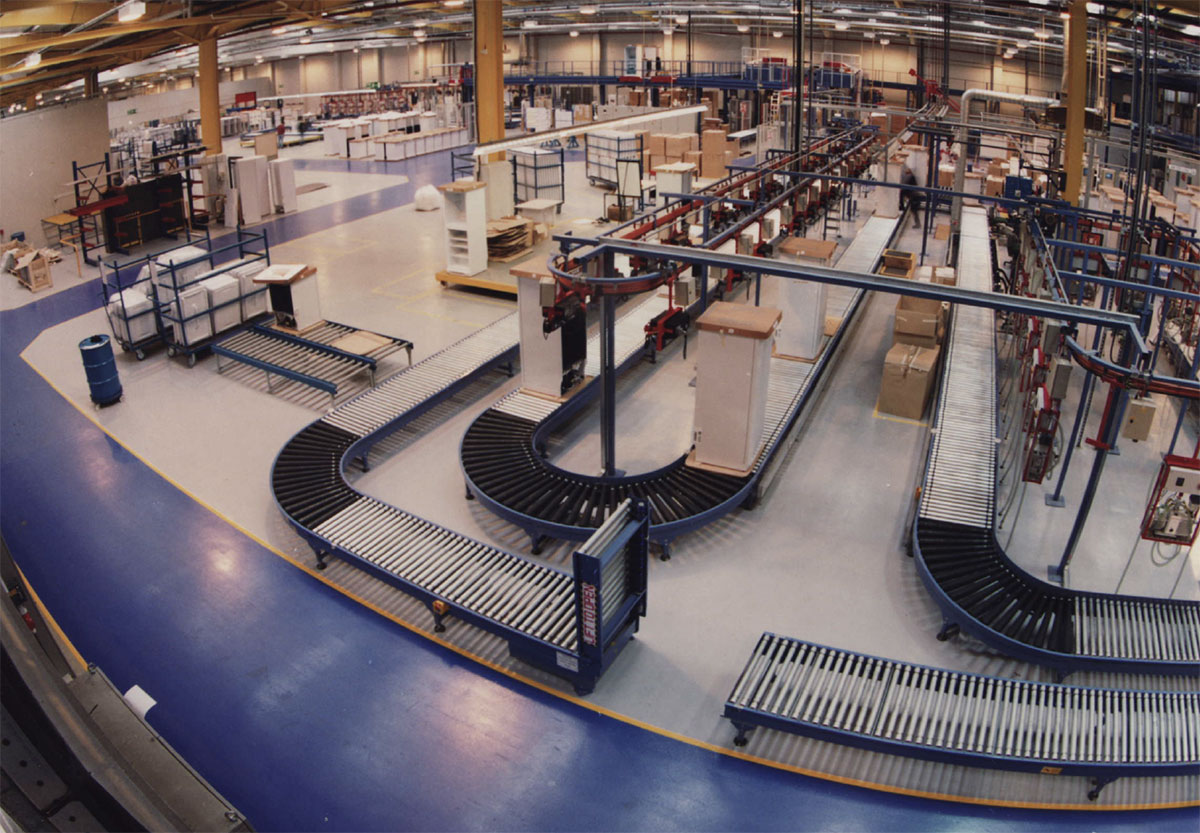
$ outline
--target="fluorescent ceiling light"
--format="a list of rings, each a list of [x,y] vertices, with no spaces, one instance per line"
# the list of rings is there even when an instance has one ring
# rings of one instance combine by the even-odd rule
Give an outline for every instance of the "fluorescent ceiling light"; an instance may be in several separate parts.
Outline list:
[[[881,13],[881,16],[888,17],[898,17],[899,15],[897,11],[891,10],[886,10]]]
[[[1046,40],[1050,37],[1050,33],[1045,30],[1039,30],[1034,33],[1035,37],[1041,40]]]
[[[449,8],[454,8],[461,7],[465,5],[465,0],[443,0],[443,5]]]
[[[882,46],[886,46],[890,44],[890,39],[886,38],[882,38],[878,41]]]
[[[688,16],[681,14],[675,17],[675,21],[679,24],[686,24],[688,21]]]
[[[672,35],[674,31],[673,26],[663,26],[662,31],[664,35]]]
[[[278,35],[285,34],[288,30],[288,26],[279,26],[271,29],[271,34]]]
[[[777,38],[782,38],[783,36],[783,32],[778,30],[774,30],[776,31],[772,31],[772,37]]]
[[[1191,36],[1200,36],[1200,25],[1194,24],[1188,24],[1182,29],[1183,34]]]
[[[737,27],[737,31],[741,33],[746,33],[750,31],[749,25],[743,24],[739,24]]]
[[[839,8],[834,11],[834,14],[845,15],[853,14],[849,9],[845,8]]]
[[[414,29],[413,33],[414,37],[421,38],[425,37],[426,33],[424,29],[417,28],[419,29]]]
[[[32,68],[37,66],[41,63],[42,59],[40,52],[30,52],[24,60],[24,66],[27,68]]]
[[[579,8],[579,12],[584,15],[593,15],[597,13],[597,6],[582,6]]]
[[[840,21],[835,24],[835,29],[840,30],[845,30],[849,29],[849,23]]]
[[[308,44],[312,43],[312,38],[309,36],[304,36],[299,39],[299,44]]]
[[[146,9],[146,4],[140,0],[130,0],[120,7],[118,11],[118,21],[124,23],[139,19],[145,15]]]
[[[575,30],[570,30],[569,32],[569,36],[573,38],[579,37],[579,31]]]
[[[1030,5],[1046,6],[1050,5],[1050,0],[1029,0]]]
[[[531,19],[527,19],[522,22],[522,28],[530,29],[537,28],[538,24],[536,20]]]
[[[1086,10],[1089,14],[1098,15],[1103,13],[1104,9],[1103,4],[1090,2],[1086,4]]]

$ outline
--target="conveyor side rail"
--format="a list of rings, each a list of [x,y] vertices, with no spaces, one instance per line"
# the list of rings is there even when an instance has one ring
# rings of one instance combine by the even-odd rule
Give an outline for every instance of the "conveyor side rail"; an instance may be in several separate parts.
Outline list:
[[[1095,799],[1103,785],[1121,776],[1191,775],[1200,772],[1200,692],[1105,689],[1008,679],[935,668],[836,649],[767,632],[762,635],[726,701],[724,714],[737,728],[736,745],[744,745],[753,727],[764,727],[865,749],[946,763],[1052,775],[1080,775],[1096,779],[1088,797]]]
[[[938,638],[947,638],[959,628],[1006,654],[1068,673],[1079,670],[1200,675],[1200,602],[1083,592],[1051,584],[1027,573],[1010,559],[997,540],[995,529],[997,452],[994,314],[982,309],[956,309],[946,342],[945,360],[913,536],[913,550],[919,575],[942,612],[945,624]],[[965,209],[958,281],[964,285],[987,286],[991,280],[986,214]]]

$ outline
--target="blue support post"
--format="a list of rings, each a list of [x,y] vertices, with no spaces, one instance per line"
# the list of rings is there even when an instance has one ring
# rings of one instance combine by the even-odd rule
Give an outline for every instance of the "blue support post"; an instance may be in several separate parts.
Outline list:
[[[615,295],[605,293],[601,298],[600,344],[601,358],[600,364],[601,384],[601,435],[602,475],[608,477],[616,475],[615,458],[615,383],[616,376],[615,359]],[[612,251],[606,251],[602,257],[602,273],[610,276],[614,274],[614,259]]]

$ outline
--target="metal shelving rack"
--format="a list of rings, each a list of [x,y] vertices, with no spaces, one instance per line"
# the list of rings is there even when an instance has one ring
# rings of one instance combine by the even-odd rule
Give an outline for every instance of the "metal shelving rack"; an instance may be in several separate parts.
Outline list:
[[[193,367],[200,352],[210,349],[215,341],[252,322],[243,320],[238,327],[232,327],[216,332],[209,325],[206,335],[193,337],[189,332],[189,324],[213,315],[214,311],[235,305],[241,307],[243,300],[268,292],[267,286],[243,294],[240,283],[237,295],[212,307],[205,301],[203,309],[185,313],[180,293],[198,286],[201,282],[256,261],[264,261],[264,265],[270,265],[269,246],[266,232],[250,232],[238,228],[236,242],[208,251],[207,256],[170,264],[165,270],[168,281],[156,279],[154,285],[159,319],[162,323],[162,339],[167,345],[168,356],[186,355],[188,366]],[[234,259],[197,275],[184,277],[180,273],[197,263],[208,259],[210,267],[221,255],[232,254]]]
[[[123,262],[100,262],[102,303],[115,341],[127,352],[133,352],[139,361],[145,359],[147,349],[164,341],[164,326],[159,314],[160,307],[154,282],[156,258],[187,246],[200,246],[211,253],[211,238],[206,230],[199,238],[189,238],[170,248]],[[144,305],[137,296],[144,297],[148,302]]]
[[[513,173],[515,202],[522,202],[535,199],[549,199],[559,201],[559,211],[565,199],[565,175],[564,152],[561,148],[515,148],[510,151]]]
[[[641,170],[643,157],[641,137],[637,134],[626,131],[602,130],[586,134],[586,147],[585,151],[586,171],[589,181],[594,185],[601,181],[615,187],[618,181],[617,161],[636,161],[639,166],[639,182],[645,172]]]

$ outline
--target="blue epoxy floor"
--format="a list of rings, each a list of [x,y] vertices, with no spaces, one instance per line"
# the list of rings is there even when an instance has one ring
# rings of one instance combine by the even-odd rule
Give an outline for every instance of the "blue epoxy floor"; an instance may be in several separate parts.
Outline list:
[[[0,315],[0,496],[0,528],[34,588],[85,657],[103,667],[121,690],[138,683],[159,701],[147,718],[208,780],[263,830],[482,829],[754,829],[993,830],[1128,829],[1195,830],[1195,810],[1150,813],[1044,813],[953,805],[874,792],[772,770],[694,747],[588,711],[507,679],[405,631],[322,585],[209,512],[141,463],[63,400],[18,355],[39,331],[96,307],[96,287],[84,284]],[[440,179],[448,161],[432,158],[408,174],[412,182],[273,222],[272,240],[286,240],[408,201],[415,186]]]

